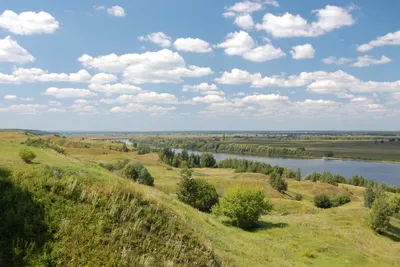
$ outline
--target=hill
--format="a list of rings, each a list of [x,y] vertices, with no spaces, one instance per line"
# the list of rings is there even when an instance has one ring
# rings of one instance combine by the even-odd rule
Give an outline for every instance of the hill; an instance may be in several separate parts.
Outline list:
[[[229,187],[240,185],[262,187],[274,205],[274,212],[262,217],[255,230],[247,231],[232,226],[211,214],[203,213],[179,202],[175,195],[180,169],[171,168],[159,162],[156,154],[138,155],[134,152],[121,152],[119,148],[122,144],[109,142],[61,138],[57,136],[47,136],[41,137],[65,148],[65,154],[58,154],[54,150],[30,147],[37,156],[33,164],[26,164],[17,156],[27,136],[20,132],[0,133],[0,165],[9,169],[11,173],[2,172],[1,185],[1,203],[10,208],[2,213],[0,231],[8,239],[0,245],[2,259],[12,257],[20,262],[30,265],[100,266],[260,266],[400,266],[398,255],[400,248],[400,221],[394,218],[390,219],[392,227],[386,236],[377,235],[368,226],[366,222],[368,211],[363,205],[364,188],[347,185],[332,186],[328,184],[289,180],[289,192],[282,194],[273,189],[268,182],[269,177],[261,174],[239,173],[226,169],[194,169],[194,177],[203,179],[215,185],[220,195]],[[142,186],[99,167],[99,163],[113,162],[124,158],[144,164],[155,179],[155,187]],[[325,210],[314,207],[312,200],[315,195],[323,192],[329,195],[348,194],[352,202],[339,207]],[[304,196],[302,201],[293,200],[296,193]]]

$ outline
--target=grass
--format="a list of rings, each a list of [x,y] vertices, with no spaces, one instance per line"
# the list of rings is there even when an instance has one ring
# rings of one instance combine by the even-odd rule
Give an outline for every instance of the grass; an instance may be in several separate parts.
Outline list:
[[[203,179],[215,185],[220,195],[230,186],[249,185],[263,188],[275,207],[271,213],[262,217],[256,228],[251,231],[244,231],[225,223],[223,218],[218,218],[211,214],[202,213],[177,201],[175,194],[176,184],[179,179],[179,169],[168,170],[168,166],[161,164],[155,154],[141,155],[131,152],[125,153],[107,149],[104,141],[86,141],[94,148],[66,147],[67,156],[62,156],[51,151],[31,148],[37,156],[32,165],[25,164],[18,157],[18,150],[25,146],[18,144],[25,139],[16,132],[16,138],[3,137],[0,131],[0,165],[8,166],[14,171],[11,180],[18,188],[25,188],[30,192],[32,199],[44,207],[44,220],[52,231],[50,260],[59,259],[58,265],[118,265],[129,265],[123,260],[137,261],[147,266],[169,264],[193,266],[196,260],[207,267],[215,260],[212,250],[224,266],[400,266],[398,254],[400,250],[400,221],[392,218],[390,231],[385,235],[376,235],[367,225],[368,210],[363,207],[363,188],[346,185],[333,186],[328,184],[289,180],[289,191],[285,194],[280,194],[269,185],[267,175],[240,173],[225,169],[194,169],[194,177]],[[155,188],[137,185],[98,167],[98,162],[110,162],[122,158],[143,163],[155,179]],[[313,196],[321,193],[329,195],[348,194],[352,202],[336,208],[321,210],[313,206]],[[45,165],[62,169],[65,174],[60,192],[54,184],[54,178],[49,177]],[[138,226],[139,220],[149,227],[156,225],[154,232]],[[42,257],[47,246],[42,246],[36,254]],[[295,201],[295,193],[304,196],[302,201]],[[186,252],[182,255],[181,244],[185,244]],[[131,216],[121,221],[126,211]],[[31,265],[35,265],[36,257],[31,257]],[[46,192],[38,188],[49,188]],[[53,201],[58,204],[49,205]]]

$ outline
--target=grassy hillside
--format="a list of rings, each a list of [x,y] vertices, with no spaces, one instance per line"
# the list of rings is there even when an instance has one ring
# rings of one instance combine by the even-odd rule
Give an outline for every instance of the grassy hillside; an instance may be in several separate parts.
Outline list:
[[[18,152],[27,137],[20,133],[8,134],[0,133],[0,165],[9,167],[12,171],[11,177],[0,180],[8,185],[1,187],[3,191],[17,192],[23,200],[20,216],[34,226],[27,230],[18,231],[9,238],[23,236],[23,240],[35,243],[34,250],[17,242],[17,251],[7,242],[1,243],[2,251],[13,251],[15,257],[23,260],[23,255],[15,252],[22,251],[28,255],[24,260],[32,265],[45,262],[61,265],[85,265],[90,266],[107,265],[125,265],[209,266],[218,265],[217,258],[223,266],[400,266],[400,221],[391,218],[392,227],[386,236],[377,235],[367,225],[368,210],[363,207],[363,188],[346,185],[333,186],[326,184],[289,180],[289,191],[282,195],[268,185],[268,177],[260,174],[236,173],[232,170],[220,169],[194,169],[194,176],[208,181],[216,186],[220,196],[229,187],[239,185],[262,187],[275,206],[273,212],[263,217],[255,230],[247,231],[232,226],[211,214],[202,213],[176,200],[176,185],[179,179],[179,169],[171,169],[159,162],[156,154],[138,155],[133,152],[123,153],[109,148],[107,141],[67,140],[67,144],[85,142],[90,148],[76,144],[72,146],[65,145],[66,156],[57,154],[53,151],[31,148],[38,156],[32,165],[25,164],[18,157]],[[123,158],[141,162],[155,178],[155,188],[140,186],[98,167],[98,163],[112,162]],[[312,202],[313,196],[320,193],[331,195],[342,193],[350,195],[352,202],[343,206],[326,210],[315,208]],[[293,200],[295,192],[303,195],[303,201]],[[50,136],[53,142],[60,144],[61,138]],[[37,229],[47,229],[37,233]]]
[[[94,164],[74,158],[61,155],[51,151],[31,148],[37,156],[32,164],[25,164],[18,156],[19,149],[25,147],[17,142],[24,137],[17,133],[13,141],[5,135],[0,141],[0,164],[3,168],[0,180],[0,202],[2,208],[0,212],[0,231],[2,238],[0,244],[0,266],[21,266],[26,265],[41,266],[193,266],[192,264],[206,266],[217,266],[218,262],[211,249],[203,244],[193,231],[184,225],[182,218],[158,201],[145,196],[154,193],[155,189],[137,185],[125,179],[120,178]],[[4,167],[12,172],[8,174]]]

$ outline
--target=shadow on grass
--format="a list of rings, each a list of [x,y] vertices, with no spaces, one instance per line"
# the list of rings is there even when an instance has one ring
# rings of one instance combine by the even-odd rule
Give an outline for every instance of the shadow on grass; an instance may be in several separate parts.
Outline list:
[[[392,225],[389,225],[389,226],[385,233],[381,234],[391,239],[392,241],[396,242],[400,242],[400,228],[396,227]]]
[[[275,228],[284,228],[288,226],[288,224],[286,223],[275,223],[263,221],[258,221],[260,222],[255,223],[253,227],[247,231],[252,232],[256,232],[264,230],[267,230]]]
[[[31,193],[13,184],[7,177],[10,173],[6,171],[0,171],[0,248],[0,266],[25,266],[27,262],[32,256],[36,258],[42,251],[44,243],[49,237],[47,231],[47,226],[44,221],[44,211],[43,206],[36,202],[32,197]]]

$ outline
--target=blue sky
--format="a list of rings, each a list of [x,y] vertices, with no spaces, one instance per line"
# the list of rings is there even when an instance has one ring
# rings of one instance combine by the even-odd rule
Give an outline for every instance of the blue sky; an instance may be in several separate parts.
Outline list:
[[[192,130],[400,130],[398,119],[400,112],[400,80],[398,71],[400,59],[400,23],[397,12],[400,8],[399,1],[324,1],[255,0],[249,1],[186,1],[182,0],[112,1],[15,1],[0,2],[0,128],[31,128],[47,130],[107,130],[111,131]]]

